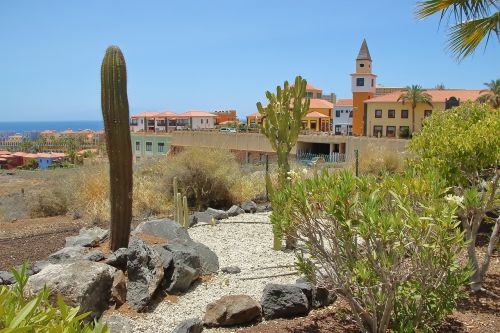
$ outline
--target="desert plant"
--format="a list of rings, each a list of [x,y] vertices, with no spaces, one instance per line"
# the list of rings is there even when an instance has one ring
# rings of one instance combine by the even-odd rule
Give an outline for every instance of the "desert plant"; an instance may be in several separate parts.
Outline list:
[[[132,152],[129,125],[129,108],[127,94],[127,81],[125,60],[121,51],[117,46],[111,46],[106,50],[101,69],[101,101],[106,137],[106,145],[110,168],[110,196],[111,212],[110,235],[110,250],[115,250],[128,246],[129,237],[132,214]]]
[[[431,117],[427,119],[423,131],[410,142],[409,149],[415,154],[411,162],[422,170],[435,169],[453,190],[453,195],[450,200],[457,201],[461,206],[458,212],[468,245],[468,254],[469,260],[476,273],[471,278],[471,287],[473,291],[483,290],[482,285],[484,278],[489,266],[489,262],[498,240],[500,228],[500,219],[496,220],[490,237],[488,249],[480,264],[476,250],[476,241],[479,229],[486,219],[489,211],[498,210],[500,197],[500,165],[500,109],[494,109],[488,105],[468,102],[452,109],[436,113]]]
[[[275,195],[287,209],[278,209],[278,214],[294,229],[299,240],[305,243],[311,260],[299,256],[299,266],[306,275],[313,276],[320,282],[331,286],[346,298],[360,328],[367,332],[385,332],[390,327],[394,329],[412,331],[426,330],[453,310],[460,288],[468,278],[469,272],[458,267],[456,255],[464,246],[463,236],[456,228],[455,205],[446,201],[444,183],[433,175],[417,178],[413,174],[379,178],[368,176],[355,177],[350,171],[329,173],[325,171],[310,178],[296,182]]]
[[[110,330],[100,321],[88,322],[84,322],[90,313],[78,314],[80,308],[67,306],[59,295],[56,307],[49,302],[49,291],[46,287],[36,295],[30,295],[25,287],[28,279],[27,272],[27,263],[19,270],[11,270],[17,282],[12,286],[0,286],[0,332],[4,333],[15,332],[38,332],[42,333],[59,332],[86,333],[106,333]]]
[[[301,77],[297,75],[294,85],[290,86],[287,80],[285,81],[282,89],[279,85],[276,89],[276,94],[266,90],[266,96],[268,100],[268,105],[264,108],[260,102],[257,103],[257,108],[262,117],[262,124],[261,131],[268,139],[274,151],[276,151],[278,159],[278,167],[280,186],[285,185],[287,174],[290,170],[290,165],[288,159],[290,151],[296,144],[300,130],[302,118],[308,113],[310,103],[309,99],[305,98],[307,81]]]
[[[382,146],[369,145],[359,155],[359,161],[358,165],[360,174],[369,175],[367,174],[376,175],[380,175],[388,173],[393,173],[402,172],[404,165],[404,160],[399,152],[387,148]],[[353,160],[351,168],[354,168],[354,162]]]
[[[39,192],[33,195],[28,201],[28,208],[29,214],[31,218],[57,216],[66,214],[68,211],[69,202],[67,197],[65,193],[59,189],[55,189],[51,190],[47,189]]]

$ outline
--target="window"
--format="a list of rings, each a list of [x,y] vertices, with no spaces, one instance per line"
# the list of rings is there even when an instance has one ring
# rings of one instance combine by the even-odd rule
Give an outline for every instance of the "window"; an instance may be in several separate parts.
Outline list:
[[[371,87],[375,86],[374,85],[374,79],[372,79],[371,82]]]
[[[163,153],[161,152],[165,152],[165,144],[163,142],[159,142],[158,145],[158,152]]]
[[[203,124],[203,119],[201,119],[201,124]]]
[[[396,126],[387,126],[386,129],[386,136],[389,137],[395,137],[396,135]]]
[[[322,94],[321,93],[317,93],[317,98],[321,98],[322,96]]]
[[[310,129],[312,130],[316,130],[317,128],[317,123],[314,119],[314,121],[310,121]]]
[[[388,111],[388,118],[395,118],[395,110],[391,109],[389,110]]]
[[[364,64],[362,63],[360,63],[360,67],[364,67]]]
[[[353,111],[350,111],[349,114],[349,118],[352,118],[353,116]]]
[[[348,130],[348,135],[352,135],[352,125],[349,125],[347,126]]]
[[[138,124],[138,122],[136,118],[132,118],[130,121],[130,125],[133,126],[137,126]]]
[[[341,125],[335,125],[335,135],[340,135],[341,133]]]
[[[135,143],[135,149],[136,151],[140,151],[140,143],[141,142],[137,141]]]
[[[141,117],[140,123],[143,124],[144,122],[144,121]]]
[[[432,115],[432,110],[424,110],[424,118],[428,117]]]
[[[375,110],[375,118],[382,118],[382,110],[378,109],[379,110]]]
[[[383,126],[375,125],[373,128],[373,135],[376,137],[380,137],[382,136]]]
[[[336,115],[334,116],[339,117],[340,117],[340,110],[336,110]]]
[[[307,129],[307,121],[303,121],[301,122],[302,128],[303,129],[305,129],[303,130]]]
[[[399,136],[402,138],[409,138],[409,126],[400,126],[399,129]]]
[[[356,81],[356,86],[364,86],[364,78],[357,78]]]
[[[146,151],[152,152],[152,142],[146,142]]]
[[[403,118],[407,119],[408,117],[408,110],[401,110],[401,118]]]
[[[306,92],[306,97],[308,98],[312,98],[313,97],[313,93],[311,92]]]

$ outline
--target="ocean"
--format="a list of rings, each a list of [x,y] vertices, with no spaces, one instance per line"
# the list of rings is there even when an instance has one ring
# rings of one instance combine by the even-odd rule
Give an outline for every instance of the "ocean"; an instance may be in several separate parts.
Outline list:
[[[40,121],[36,122],[32,121],[0,122],[0,132],[5,131],[20,133],[24,132],[33,131],[51,130],[62,131],[67,129],[71,129],[75,131],[79,130],[88,129],[96,131],[104,129],[104,125],[102,120],[89,120],[87,121]]]

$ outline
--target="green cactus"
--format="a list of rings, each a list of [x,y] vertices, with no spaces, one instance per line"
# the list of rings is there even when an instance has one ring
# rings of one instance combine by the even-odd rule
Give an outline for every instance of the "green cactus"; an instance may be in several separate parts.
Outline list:
[[[186,229],[190,228],[189,227],[189,212],[188,208],[187,197],[185,196],[182,197],[178,190],[178,184],[177,177],[173,177],[173,193],[175,212],[175,220],[180,224]]]
[[[132,216],[132,152],[129,125],[129,108],[127,94],[127,81],[125,60],[121,51],[117,46],[109,46],[106,51],[101,68],[101,101],[106,137],[106,145],[110,167],[110,197],[111,207],[110,248],[113,252],[119,248],[128,247],[131,220]]]
[[[262,117],[262,125],[261,132],[267,137],[271,144],[272,148],[276,151],[278,159],[279,185],[284,187],[290,167],[288,157],[291,150],[296,144],[300,130],[302,118],[305,117],[309,109],[309,99],[305,98],[307,81],[298,75],[293,86],[289,86],[288,82],[285,80],[283,90],[279,85],[276,89],[276,94],[267,91],[266,96],[269,101],[268,105],[264,108],[260,102],[257,103],[257,108]]]

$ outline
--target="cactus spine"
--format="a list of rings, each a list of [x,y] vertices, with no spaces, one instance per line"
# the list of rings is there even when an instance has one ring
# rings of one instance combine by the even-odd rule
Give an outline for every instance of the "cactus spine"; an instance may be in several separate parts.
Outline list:
[[[127,93],[127,81],[125,60],[121,51],[117,46],[109,46],[106,51],[101,68],[101,102],[106,138],[106,145],[110,167],[110,201],[111,205],[110,248],[113,251],[123,247],[128,247],[131,220],[132,216],[132,152],[129,125],[129,109]]]

